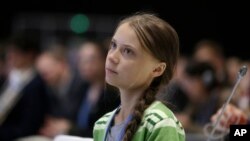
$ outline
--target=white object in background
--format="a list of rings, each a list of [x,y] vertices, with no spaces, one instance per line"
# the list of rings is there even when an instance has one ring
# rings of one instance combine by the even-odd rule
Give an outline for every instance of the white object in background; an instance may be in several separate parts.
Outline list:
[[[59,135],[55,137],[54,141],[93,141],[93,139],[91,138],[85,138],[73,136],[65,135]]]

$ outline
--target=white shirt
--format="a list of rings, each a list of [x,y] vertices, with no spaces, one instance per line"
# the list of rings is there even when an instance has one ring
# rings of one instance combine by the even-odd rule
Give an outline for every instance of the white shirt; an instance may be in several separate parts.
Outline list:
[[[20,91],[31,81],[34,76],[35,72],[33,68],[28,68],[30,69],[21,70],[15,69],[11,70],[11,71],[8,77],[8,82],[7,86],[3,90],[1,95],[0,96],[0,126],[1,124],[8,113],[9,110],[14,106],[16,101],[17,101],[20,94]]]

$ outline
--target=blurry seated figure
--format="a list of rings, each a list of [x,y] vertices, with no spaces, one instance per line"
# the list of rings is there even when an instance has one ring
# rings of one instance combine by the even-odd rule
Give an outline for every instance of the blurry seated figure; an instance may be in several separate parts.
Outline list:
[[[177,106],[178,109],[175,113],[177,117],[182,123],[187,133],[201,133],[204,125],[210,121],[210,116],[215,113],[215,112],[218,107],[218,98],[219,94],[216,90],[217,82],[214,70],[212,66],[207,63],[190,62],[190,63],[186,65],[185,72],[185,77],[182,78],[181,86],[177,89],[179,91],[172,91],[176,89],[175,87],[168,88],[166,93],[170,92],[170,97],[169,101],[175,101],[172,106]],[[180,106],[181,103],[181,108]]]
[[[17,138],[37,134],[39,129],[42,125],[47,107],[44,82],[42,80],[36,72],[34,65],[35,60],[39,50],[39,48],[35,41],[31,40],[32,38],[26,34],[21,34],[12,37],[6,44],[7,53],[6,58],[7,63],[10,67],[10,71],[8,74],[6,82],[2,88],[0,92],[0,141],[11,141]]]
[[[114,89],[107,85],[105,85],[105,66],[106,48],[102,44],[98,42],[93,40],[85,41],[81,46],[79,50],[79,57],[78,66],[79,72],[81,76],[84,80],[83,93],[81,100],[81,104],[79,108],[77,117],[76,122],[70,131],[70,134],[75,135],[86,137],[92,137],[93,126],[96,120],[102,116],[107,112],[112,110],[114,108],[118,107],[119,103],[119,97],[117,93]]]
[[[250,124],[250,119],[249,115],[248,115],[242,110],[234,105],[230,103],[230,104],[226,106],[218,124],[215,129],[217,131],[222,131],[223,139],[226,141],[230,140],[229,139],[229,135],[228,135],[230,127],[230,125],[241,125]],[[211,116],[212,125],[215,125],[219,117],[220,114],[221,116],[222,108],[220,108],[215,114]],[[221,136],[219,135],[214,135],[217,136]]]
[[[199,63],[193,62],[186,67],[186,78],[184,81],[184,86],[189,98],[189,103],[186,107],[186,108],[180,115],[180,117],[184,117],[185,118],[183,119],[187,121],[186,128],[187,132],[201,132],[201,130],[200,130],[204,125],[210,121],[209,117],[213,114],[214,114],[218,107],[219,98],[219,94],[217,90],[216,91],[217,85],[217,81],[215,72],[213,68],[210,64],[206,63]]]
[[[225,128],[229,128],[231,126],[229,125],[245,124],[249,124],[250,119],[248,115],[243,111],[237,107],[231,104],[229,104],[225,109],[225,110],[222,116],[220,121],[219,126],[221,126]],[[214,124],[217,121],[218,117],[219,116],[222,109],[220,108],[215,114],[211,116],[211,120]]]
[[[119,102],[116,102],[119,98],[116,93],[105,86],[104,77],[105,54],[104,49],[98,43],[92,42],[85,42],[79,51],[79,64],[78,64],[80,76],[71,69],[67,59],[67,53],[62,46],[55,46],[46,51],[40,56],[37,64],[39,71],[48,85],[47,91],[49,95],[50,106],[48,116],[45,121],[44,127],[40,129],[40,134],[52,138],[61,134],[68,134],[86,137],[92,137],[93,123],[105,113],[118,106]]]
[[[198,42],[195,47],[194,57],[195,61],[200,62],[205,62],[210,63],[215,70],[216,78],[218,82],[219,85],[223,87],[223,86],[227,85],[227,76],[226,71],[224,54],[223,50],[223,46],[214,40],[204,39]]]
[[[46,119],[45,118],[45,123],[40,130],[40,134],[44,136],[50,137],[52,138],[59,134],[66,133],[69,129],[72,121],[73,123],[77,112],[79,100],[82,94],[82,86],[81,80],[76,73],[73,72],[68,62],[67,57],[67,48],[61,43],[54,43],[49,46],[39,57],[37,63],[37,67],[42,77],[45,81],[47,85],[46,86],[46,91],[48,95],[49,107]]]

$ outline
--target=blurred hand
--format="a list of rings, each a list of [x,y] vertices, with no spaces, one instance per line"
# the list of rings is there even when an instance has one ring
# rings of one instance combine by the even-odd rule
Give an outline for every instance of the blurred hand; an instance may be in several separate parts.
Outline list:
[[[60,134],[64,134],[68,132],[71,127],[71,123],[66,119],[62,118],[58,118],[48,117],[45,121],[45,122],[44,126],[40,129],[39,133],[44,136],[51,137],[49,138],[54,138],[56,136]]]
[[[236,107],[230,104],[229,103],[225,109],[224,113],[221,118],[220,123],[219,123],[221,127],[226,128],[230,128],[228,127],[232,124],[247,124],[248,118],[247,120],[247,115],[242,111]],[[216,114],[211,117],[211,121],[214,123],[215,123],[222,109],[219,109]]]

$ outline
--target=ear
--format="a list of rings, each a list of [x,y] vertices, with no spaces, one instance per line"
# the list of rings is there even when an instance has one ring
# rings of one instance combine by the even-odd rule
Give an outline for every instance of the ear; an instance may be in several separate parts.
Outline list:
[[[155,68],[154,67],[153,73],[153,77],[157,77],[162,75],[164,72],[166,68],[166,63],[162,62],[160,62],[160,64],[159,62]]]

